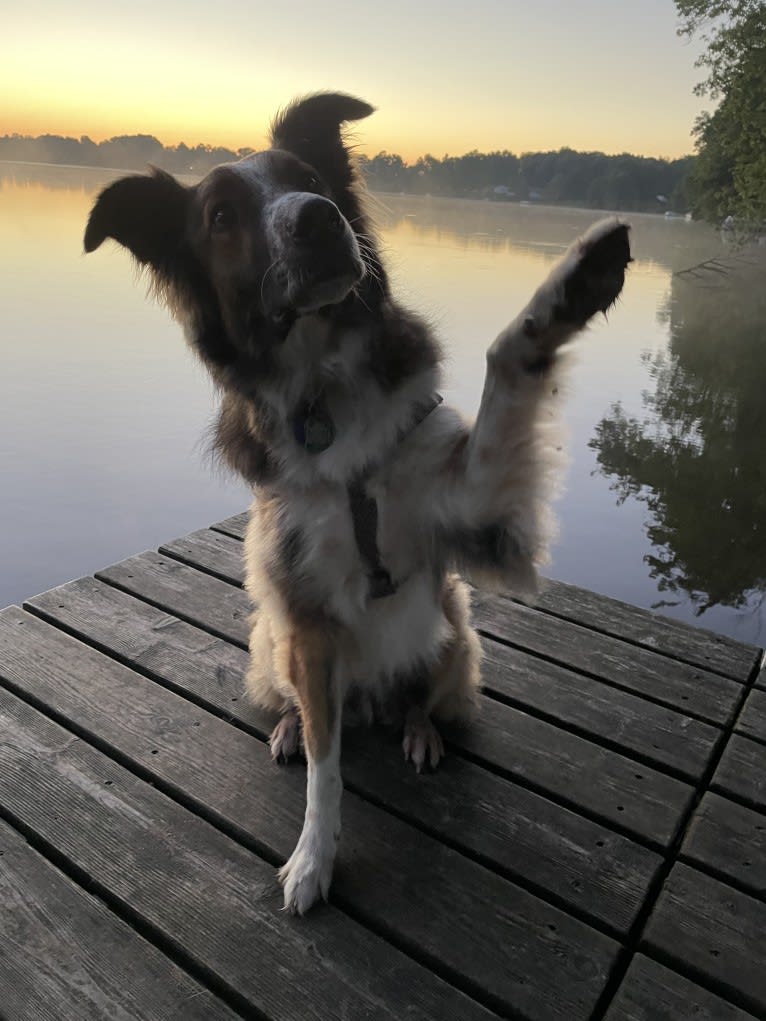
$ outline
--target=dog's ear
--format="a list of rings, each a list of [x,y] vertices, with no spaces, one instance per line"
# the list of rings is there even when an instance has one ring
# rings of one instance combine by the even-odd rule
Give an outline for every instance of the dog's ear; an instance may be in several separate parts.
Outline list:
[[[353,172],[348,150],[344,143],[340,126],[346,122],[363,119],[374,112],[374,108],[362,100],[345,94],[333,93],[318,93],[295,101],[277,116],[272,126],[271,136],[273,147],[290,151],[304,161],[313,166],[333,189],[346,188],[353,182]]]
[[[105,239],[112,238],[130,250],[141,264],[147,263],[157,270],[166,267],[184,235],[191,192],[168,174],[153,167],[150,175],[136,175],[120,179],[107,187],[99,196],[90,214],[84,238],[85,251],[89,253],[98,248]]]

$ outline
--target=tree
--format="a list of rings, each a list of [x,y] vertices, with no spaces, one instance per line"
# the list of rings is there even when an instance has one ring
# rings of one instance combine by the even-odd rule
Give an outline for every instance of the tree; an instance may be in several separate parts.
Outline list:
[[[676,0],[676,7],[682,19],[679,34],[688,36],[700,34],[708,46],[697,63],[707,68],[708,77],[696,87],[696,93],[720,100],[719,106],[712,114],[704,112],[695,125],[696,144],[699,157],[690,175],[689,188],[694,212],[714,222],[730,214],[757,226],[766,218],[766,0]]]

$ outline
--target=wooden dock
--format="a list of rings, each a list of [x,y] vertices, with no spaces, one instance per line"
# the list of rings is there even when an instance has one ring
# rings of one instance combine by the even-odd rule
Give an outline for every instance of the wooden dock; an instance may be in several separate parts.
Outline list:
[[[266,739],[275,720],[242,700],[249,607],[241,586],[243,514],[0,612],[0,1016],[6,1021],[289,1019],[293,1021],[522,1018],[531,1021],[738,1021],[766,1017],[766,679],[760,650],[555,582],[534,611],[503,597],[476,597],[476,617],[487,655],[482,713],[475,726],[448,734],[448,755],[438,772],[419,776],[402,758],[398,734],[352,731],[344,738],[344,826],[330,902],[300,920],[283,913],[275,873],[298,839],[304,808],[305,766],[272,764]]]

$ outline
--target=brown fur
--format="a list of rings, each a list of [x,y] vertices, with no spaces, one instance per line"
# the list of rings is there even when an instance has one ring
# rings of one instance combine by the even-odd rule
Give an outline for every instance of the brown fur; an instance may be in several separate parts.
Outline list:
[[[306,750],[318,763],[325,758],[329,750],[331,733],[333,729],[338,708],[335,704],[331,676],[333,657],[333,642],[327,627],[304,621],[293,632],[287,641],[279,643],[275,650],[278,666],[289,677],[295,691],[300,708]]]

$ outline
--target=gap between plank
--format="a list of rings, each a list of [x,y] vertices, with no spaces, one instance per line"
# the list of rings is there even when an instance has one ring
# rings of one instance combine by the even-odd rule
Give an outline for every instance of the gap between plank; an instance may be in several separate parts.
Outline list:
[[[283,864],[283,860],[248,831],[240,829],[199,800],[104,740],[94,731],[77,723],[28,691],[0,676],[0,684],[18,698],[98,750],[143,781],[150,783],[168,797],[248,849],[276,868]],[[617,928],[544,887],[441,833],[437,830],[367,792],[357,784],[344,778],[344,788],[358,798],[444,845],[469,860],[613,940],[621,944],[625,937]],[[227,716],[203,699],[190,698],[186,700],[263,744],[268,744],[268,736],[254,727]],[[183,691],[114,655],[111,658],[180,697],[184,697]],[[103,651],[96,643],[82,642],[104,655]],[[60,630],[79,641],[79,636],[59,626]],[[53,623],[43,614],[38,614],[47,624]],[[618,827],[604,826],[610,831],[619,832]]]
[[[108,910],[158,950],[245,1021],[272,1021],[271,1017],[261,1011],[249,1000],[194,957],[179,944],[149,923],[125,901],[100,883],[98,879],[73,861],[0,803],[0,818],[19,833],[35,851],[63,875],[89,895],[95,897],[105,905]]]
[[[620,950],[611,975],[606,984],[591,1016],[591,1021],[602,1021],[606,1013],[622,984],[635,955],[639,951],[661,963],[662,954],[641,945],[647,923],[657,904],[666,881],[675,865],[680,859],[680,852],[690,825],[704,794],[710,789],[710,785],[758,674],[758,665],[754,664],[738,698],[732,720],[722,731],[688,808],[681,818],[675,836],[668,848],[663,862],[649,888],[643,905],[639,911],[624,944]],[[735,1000],[723,984],[719,984],[698,972],[693,966],[679,960],[672,963],[671,968],[709,991],[752,1013],[752,1006],[747,1006],[738,994]]]
[[[180,946],[157,930],[126,903],[38,834],[34,829],[0,805],[0,816],[27,839],[29,844],[57,868],[88,892],[94,892],[118,916],[230,1006],[239,1002],[236,1012],[249,1021],[270,1021],[269,1017],[256,1009],[251,1002],[226,984]],[[276,869],[284,863],[281,857],[247,831],[241,830],[213,809],[112,746],[91,732],[4,679],[0,679],[3,687],[48,718],[116,763],[121,767],[259,858]],[[344,898],[335,896],[331,891],[329,901],[337,910],[454,988],[497,1015],[509,1021],[525,1021],[524,1015],[507,1011],[502,1001],[470,979],[456,974],[446,965],[423,950],[418,944],[398,935],[382,922],[375,920]]]
[[[468,750],[455,746],[447,740],[446,745],[452,753],[507,781],[544,798],[549,801],[663,856],[667,850],[661,843],[579,804],[499,765],[491,762]],[[63,623],[47,612],[33,605],[23,604],[26,611],[103,654],[189,701],[230,725],[264,742],[268,743],[268,735],[253,725],[227,714],[223,709],[167,679],[121,655],[115,650]],[[423,832],[427,832],[417,820],[408,818],[408,823]],[[152,606],[158,605],[132,593],[127,593],[133,598]],[[373,804],[368,796],[359,791],[359,796]],[[684,782],[693,793],[694,784]],[[186,621],[201,630],[200,625],[188,620]],[[100,584],[107,584],[106,580],[99,578]],[[230,644],[237,645],[228,639],[221,638]],[[187,619],[176,615],[179,620]]]

